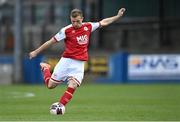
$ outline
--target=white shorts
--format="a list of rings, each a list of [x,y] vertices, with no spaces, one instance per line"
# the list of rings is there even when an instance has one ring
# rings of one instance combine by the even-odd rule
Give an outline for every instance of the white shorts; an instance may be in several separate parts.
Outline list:
[[[71,80],[74,80],[80,87],[81,82],[82,82],[84,74],[84,63],[86,62],[82,61],[76,60],[75,59],[67,58],[62,57],[56,65],[55,67],[52,75],[51,78],[55,83],[61,83],[67,80],[73,79]]]

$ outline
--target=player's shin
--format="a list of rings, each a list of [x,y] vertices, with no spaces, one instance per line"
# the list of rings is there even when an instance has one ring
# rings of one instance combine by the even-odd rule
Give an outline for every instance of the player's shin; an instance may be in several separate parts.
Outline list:
[[[75,90],[74,88],[68,87],[66,91],[65,92],[62,97],[61,97],[59,102],[65,106],[72,98],[73,96],[73,94]]]
[[[51,77],[51,73],[49,69],[44,69],[43,74],[44,81],[46,86],[48,87],[49,81]]]

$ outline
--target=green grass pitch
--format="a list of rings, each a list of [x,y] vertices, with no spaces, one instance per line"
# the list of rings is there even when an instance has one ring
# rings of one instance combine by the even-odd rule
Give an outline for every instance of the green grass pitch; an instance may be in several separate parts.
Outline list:
[[[58,101],[59,97],[66,89],[65,85],[59,86],[52,90],[48,90],[44,85],[14,85],[6,86],[0,85],[0,121],[81,121],[133,121],[165,121],[180,120],[180,84],[169,85],[171,84],[143,85],[127,85],[113,84],[115,85],[107,84],[102,85],[98,84],[82,84],[82,86],[77,89],[72,100],[66,107],[66,112],[64,116],[50,115],[49,112],[49,108],[52,103]]]

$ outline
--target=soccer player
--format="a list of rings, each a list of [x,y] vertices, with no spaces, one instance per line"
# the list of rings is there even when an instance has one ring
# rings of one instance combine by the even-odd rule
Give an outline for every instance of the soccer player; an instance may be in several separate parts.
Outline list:
[[[45,84],[47,88],[52,89],[54,88],[61,83],[65,81],[69,81],[67,83],[67,89],[59,100],[59,103],[64,106],[70,101],[76,89],[76,88],[80,86],[83,79],[84,71],[84,64],[88,59],[88,48],[89,40],[91,33],[97,29],[102,27],[107,26],[122,17],[125,11],[125,8],[120,8],[117,14],[117,15],[107,18],[100,20],[102,21],[96,22],[87,22],[83,23],[83,14],[81,10],[77,9],[73,9],[71,12],[70,16],[71,24],[67,26],[62,28],[57,34],[38,48],[35,50],[29,53],[29,58],[31,59],[35,57],[41,52],[52,45],[63,40],[64,40],[65,44],[65,49],[59,61],[56,65],[52,74],[51,75],[50,69],[50,65],[46,63],[40,63],[41,69],[43,73]]]

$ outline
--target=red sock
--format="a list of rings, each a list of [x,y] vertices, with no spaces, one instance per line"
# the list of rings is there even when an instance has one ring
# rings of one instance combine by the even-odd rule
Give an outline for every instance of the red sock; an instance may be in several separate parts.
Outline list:
[[[63,95],[60,100],[60,103],[64,105],[64,106],[72,99],[74,91],[75,91],[75,89],[68,87],[64,94]]]
[[[45,69],[43,70],[43,74],[44,78],[43,76],[45,83],[45,85],[48,86],[49,80],[51,77],[51,73],[49,69]]]

